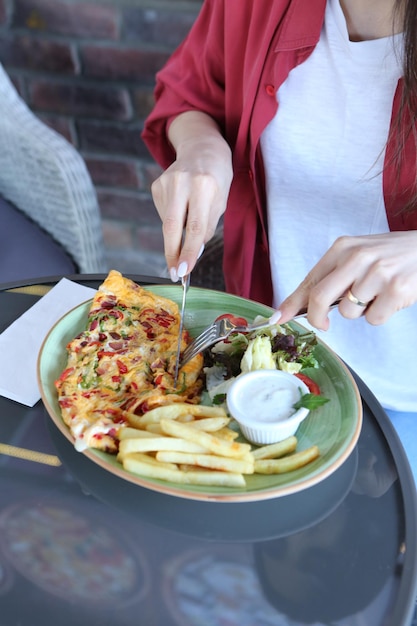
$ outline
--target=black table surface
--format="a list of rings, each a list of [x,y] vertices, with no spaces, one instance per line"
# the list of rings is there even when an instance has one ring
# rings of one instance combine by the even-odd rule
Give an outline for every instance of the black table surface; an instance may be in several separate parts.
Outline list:
[[[27,626],[55,623],[63,625],[172,626],[294,626],[299,624],[364,626],[411,626],[417,585],[417,503],[414,482],[401,445],[384,411],[366,386],[354,374],[363,401],[363,426],[357,446],[344,464],[320,484],[292,495],[258,502],[225,503],[187,500],[146,489],[110,474],[77,451],[57,429],[39,401],[32,409],[0,397],[0,625]],[[9,290],[12,284],[0,286],[0,332],[37,300],[38,296]],[[101,280],[100,276],[72,276],[75,280],[96,288]],[[150,277],[132,276],[141,284],[164,282]],[[53,285],[55,276],[41,282]],[[31,461],[28,449],[37,453]]]

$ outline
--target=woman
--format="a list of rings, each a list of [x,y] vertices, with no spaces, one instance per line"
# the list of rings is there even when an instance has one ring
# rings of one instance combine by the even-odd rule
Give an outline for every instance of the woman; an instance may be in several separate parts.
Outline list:
[[[155,204],[162,220],[167,262],[174,281],[191,271],[203,246],[213,234],[220,216],[224,213],[224,269],[227,290],[277,307],[283,323],[307,304],[309,323],[327,333],[325,339],[362,377],[389,412],[412,461],[417,458],[416,430],[417,406],[417,365],[414,353],[417,342],[417,168],[416,164],[417,64],[417,7],[413,0],[270,0],[258,3],[251,0],[206,0],[191,32],[157,77],[156,104],[144,128],[143,139],[166,171],[152,186]],[[338,313],[328,317],[330,303],[342,295]],[[184,225],[187,233],[181,246]]]

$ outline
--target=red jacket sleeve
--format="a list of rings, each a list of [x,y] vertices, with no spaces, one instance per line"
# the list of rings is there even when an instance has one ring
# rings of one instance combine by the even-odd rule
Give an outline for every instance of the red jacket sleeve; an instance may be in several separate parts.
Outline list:
[[[167,137],[167,130],[172,120],[182,112],[193,110],[203,111],[215,119],[224,132],[225,109],[224,74],[224,44],[223,37],[224,17],[223,8],[224,0],[205,0],[199,15],[187,37],[170,58],[165,66],[156,76],[155,107],[145,122],[142,138],[156,161],[165,169],[175,160],[175,153]]]

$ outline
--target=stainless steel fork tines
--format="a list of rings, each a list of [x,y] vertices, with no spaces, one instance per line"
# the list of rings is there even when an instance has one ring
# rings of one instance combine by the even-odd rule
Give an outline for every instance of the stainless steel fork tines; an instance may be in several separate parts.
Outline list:
[[[222,318],[216,320],[209,326],[187,346],[183,353],[181,363],[182,367],[199,353],[218,342],[225,339],[232,333],[243,332],[245,333],[260,329],[265,328],[272,324],[267,319],[259,323],[243,325],[237,325],[228,318]]]

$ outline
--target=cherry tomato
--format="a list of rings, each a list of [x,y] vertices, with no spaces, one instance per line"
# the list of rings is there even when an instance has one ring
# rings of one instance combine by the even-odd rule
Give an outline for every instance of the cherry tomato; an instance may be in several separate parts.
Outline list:
[[[300,373],[295,374],[295,376],[301,380],[308,388],[310,393],[314,394],[315,395],[320,395],[320,389],[317,383],[309,377],[307,375]]]
[[[232,314],[228,313],[226,313],[221,315],[216,318],[216,321],[223,319],[228,319],[233,323],[240,326],[246,326],[248,322],[245,318],[236,316]]]

